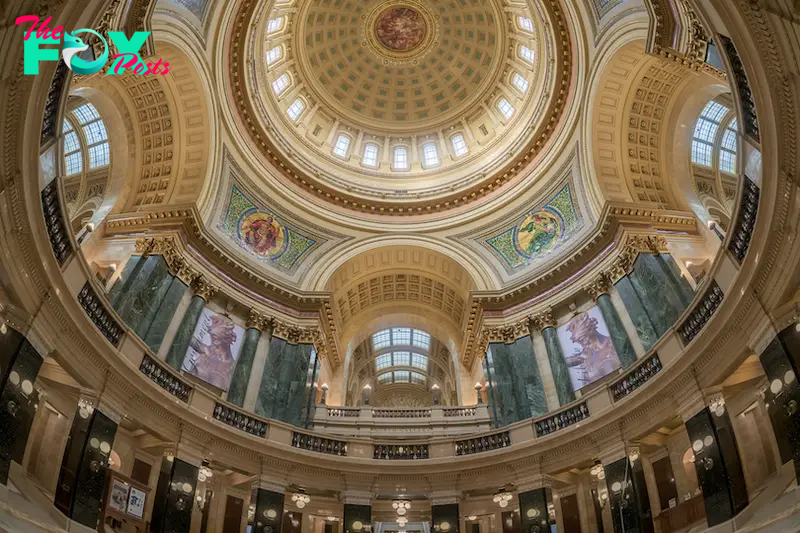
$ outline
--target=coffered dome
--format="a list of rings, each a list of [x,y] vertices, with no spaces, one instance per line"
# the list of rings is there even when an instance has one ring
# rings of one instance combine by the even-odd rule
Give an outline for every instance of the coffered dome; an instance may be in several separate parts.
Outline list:
[[[417,204],[441,200],[459,193],[471,200],[489,192],[521,170],[545,145],[564,104],[570,61],[556,62],[557,57],[568,57],[569,37],[563,33],[557,37],[551,31],[561,14],[556,7],[535,3],[513,3],[505,7],[498,0],[316,0],[305,2],[290,0],[257,8],[251,17],[239,18],[250,28],[246,39],[245,99],[252,105],[239,107],[262,152],[298,184],[351,208],[388,213],[397,209],[376,208],[375,202],[414,205],[396,211],[426,212]],[[240,42],[245,37],[234,30],[233,39]],[[523,155],[513,161],[511,153]]]

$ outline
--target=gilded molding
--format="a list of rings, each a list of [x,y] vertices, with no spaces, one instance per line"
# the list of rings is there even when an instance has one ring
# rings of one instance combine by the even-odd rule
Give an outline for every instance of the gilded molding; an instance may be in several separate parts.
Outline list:
[[[263,333],[268,332],[271,334],[273,330],[275,322],[274,318],[263,313],[255,309],[250,309],[248,317],[246,321],[246,328],[251,329],[257,329]]]
[[[531,321],[535,328],[540,332],[545,329],[551,327],[556,327],[556,321],[552,313],[552,309],[546,309],[538,314],[531,317]]]
[[[604,272],[599,275],[584,288],[594,302],[603,294],[608,294],[611,288],[610,276]]]

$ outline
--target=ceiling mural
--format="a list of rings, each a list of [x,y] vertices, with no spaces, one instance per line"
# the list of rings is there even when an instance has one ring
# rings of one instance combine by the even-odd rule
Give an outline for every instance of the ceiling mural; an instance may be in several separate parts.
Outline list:
[[[534,208],[521,216],[492,236],[483,240],[482,244],[501,262],[508,273],[513,273],[523,268],[532,261],[554,252],[582,227],[582,218],[573,196],[571,183],[566,183],[558,193],[543,205]]]
[[[324,230],[309,222],[303,221],[278,206],[276,201],[253,192],[254,188],[229,160],[230,171],[226,173],[229,179],[221,185],[222,194],[218,194],[212,214],[213,227],[224,237],[223,242],[260,264],[267,266],[272,270],[294,276],[308,266],[308,258],[324,247],[328,247],[348,237]]]
[[[574,154],[556,174],[558,178],[542,192],[532,197],[530,201],[519,206],[505,216],[487,224],[483,230],[467,232],[451,237],[491,260],[491,264],[506,278],[531,274],[574,247],[592,227],[590,210],[586,203],[586,192],[577,168],[577,158]]]

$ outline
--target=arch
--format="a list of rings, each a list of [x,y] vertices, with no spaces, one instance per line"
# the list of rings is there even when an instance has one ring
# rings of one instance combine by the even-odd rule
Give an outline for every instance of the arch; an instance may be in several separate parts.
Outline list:
[[[361,165],[371,168],[377,168],[380,163],[379,155],[380,153],[380,146],[375,142],[365,142],[361,157]]]
[[[391,166],[393,171],[402,171],[404,172],[410,170],[410,155],[408,146],[402,144],[394,146],[392,150],[392,164]]]

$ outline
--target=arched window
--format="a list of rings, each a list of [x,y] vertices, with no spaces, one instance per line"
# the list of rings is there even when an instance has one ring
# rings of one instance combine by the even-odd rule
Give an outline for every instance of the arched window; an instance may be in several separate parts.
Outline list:
[[[738,123],[735,117],[727,126],[721,142],[719,161],[720,171],[729,174],[736,174],[736,164],[738,145]]]
[[[303,101],[298,97],[291,105],[287,110],[287,114],[293,121],[297,121],[301,115],[305,107]]]
[[[396,170],[406,170],[409,168],[408,153],[408,149],[404,146],[398,146],[394,148],[393,159],[393,168]]]
[[[276,95],[280,95],[284,91],[287,89],[290,84],[290,79],[288,74],[284,73],[278,78],[272,82],[273,91]]]
[[[272,64],[281,59],[283,54],[283,50],[282,46],[278,45],[268,51],[266,55],[266,60],[268,65]]]
[[[278,18],[270,19],[268,23],[267,33],[272,33],[277,31],[281,29],[283,25],[284,17],[280,17]]]
[[[373,143],[369,143],[365,145],[362,160],[362,164],[366,166],[373,167],[377,167],[378,159],[378,145]]]
[[[337,139],[333,149],[334,156],[335,155],[342,158],[346,158],[350,144],[350,137],[340,134]]]
[[[714,143],[719,129],[720,123],[725,115],[729,112],[729,108],[714,101],[710,101],[702,111],[696,123],[694,133],[692,144],[692,162],[700,166],[711,167],[713,162],[713,153]]]
[[[432,167],[437,166],[440,162],[436,146],[432,141],[427,143],[423,144],[422,148],[423,154],[423,163],[425,167]]]
[[[468,152],[468,149],[464,137],[460,134],[455,134],[451,139],[451,143],[456,157],[460,157]]]
[[[534,58],[534,53],[531,49],[524,45],[520,45],[519,52],[520,57],[525,61],[529,63],[533,64]]]
[[[511,118],[515,111],[515,108],[511,104],[506,98],[501,98],[496,105],[498,109],[505,118],[507,120]]]
[[[110,163],[110,153],[107,132],[103,121],[93,104],[85,103],[70,111],[67,119],[63,121],[64,138],[65,170],[67,177],[82,172],[84,163],[88,161],[88,171],[106,166]],[[78,127],[82,134],[82,143],[81,136],[78,132]]]
[[[520,29],[521,29],[527,32],[533,32],[533,24],[531,19],[526,17],[518,16],[518,22]]]
[[[519,74],[515,72],[512,78],[512,82],[516,88],[520,90],[523,94],[527,91],[529,84],[528,80]]]

